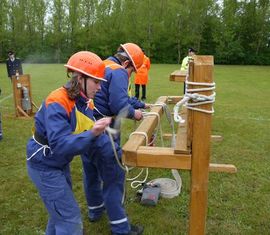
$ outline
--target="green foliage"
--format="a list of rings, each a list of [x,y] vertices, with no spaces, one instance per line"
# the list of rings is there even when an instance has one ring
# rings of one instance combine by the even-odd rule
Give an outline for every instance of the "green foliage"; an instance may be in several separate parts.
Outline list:
[[[237,174],[210,173],[208,197],[208,212],[206,224],[207,228],[206,234],[217,235],[237,234],[242,235],[269,234],[270,228],[270,204],[269,199],[270,189],[269,180],[270,162],[269,158],[270,146],[269,128],[270,124],[269,101],[270,97],[269,90],[270,83],[269,79],[270,67],[262,66],[214,66],[214,79],[217,85],[217,97],[214,105],[215,111],[213,117],[212,134],[223,136],[224,140],[220,142],[212,142],[211,162],[235,164],[238,170]],[[14,118],[15,111],[12,96],[12,86],[6,75],[6,69],[4,64],[0,64],[0,73],[2,94],[0,100],[3,128],[3,139],[0,143],[0,212],[0,234],[10,235],[17,234],[35,235],[44,233],[47,220],[47,213],[34,186],[29,179],[27,175],[25,160],[25,151],[27,140],[31,135],[32,120]],[[126,184],[127,196],[125,203],[130,220],[134,223],[139,223],[145,226],[145,235],[162,234],[166,235],[187,234],[189,214],[189,208],[190,176],[188,171],[181,171],[183,183],[181,195],[171,200],[161,198],[156,207],[145,207],[140,205],[136,196],[136,191]],[[38,106],[49,92],[61,86],[67,81],[63,65],[47,64],[23,64],[24,72],[31,74],[32,98]],[[159,96],[168,95],[181,95],[183,90],[182,84],[169,81],[169,74],[180,66],[175,64],[166,65],[162,64],[153,64],[150,73],[150,79],[147,89],[147,102],[153,103]],[[81,208],[84,220],[85,233],[94,235],[109,234],[108,220],[105,215],[99,223],[90,224],[87,219],[87,208],[82,185],[82,168],[80,158],[76,157],[72,163],[73,190]],[[124,120],[122,130],[123,143],[127,140],[135,125],[133,121]],[[156,169],[150,169],[149,180],[161,177],[172,177],[170,170]],[[163,133],[170,133],[171,131],[165,118],[162,118],[162,125]],[[171,143],[166,142],[166,147]]]
[[[6,59],[7,51],[11,49],[17,52],[18,56],[26,62],[47,63],[65,63],[69,55],[80,50],[90,50],[105,58],[114,53],[120,43],[133,42],[138,44],[145,49],[147,55],[156,63],[179,63],[186,56],[188,47],[195,47],[199,54],[214,54],[217,64],[251,64],[270,65],[270,50],[269,42],[270,34],[270,1],[202,0],[198,1],[188,0],[90,0],[29,0],[25,1],[17,0],[1,0],[0,5],[0,62]]]

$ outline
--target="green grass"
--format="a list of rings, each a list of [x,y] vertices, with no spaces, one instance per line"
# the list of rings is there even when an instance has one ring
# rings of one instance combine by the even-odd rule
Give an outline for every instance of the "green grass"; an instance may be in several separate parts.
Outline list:
[[[211,162],[236,164],[238,170],[237,174],[211,173],[209,181],[207,227],[207,234],[216,235],[240,234],[245,235],[270,234],[270,162],[269,158],[270,146],[270,94],[269,90],[270,82],[270,67],[258,66],[215,66],[214,70],[217,94],[213,119],[212,134],[223,135],[224,141],[212,143],[212,151]],[[31,135],[32,120],[28,120],[15,118],[15,112],[12,94],[12,86],[6,75],[5,65],[0,64],[0,85],[2,92],[0,99],[4,139],[0,143],[0,234],[44,234],[47,218],[47,214],[35,188],[27,176],[25,160],[25,147],[28,139]],[[145,235],[160,234],[164,235],[187,234],[189,214],[189,205],[190,177],[188,171],[181,171],[183,182],[182,191],[179,197],[172,199],[160,199],[156,207],[144,207],[139,204],[134,191],[127,182],[126,208],[130,219],[133,223],[139,223],[145,226]],[[23,64],[24,72],[31,74],[32,96],[35,103],[39,105],[50,91],[57,88],[66,82],[65,70],[63,65],[57,65]],[[171,72],[179,68],[179,65],[152,65],[150,75],[151,79],[147,88],[147,102],[153,102],[161,95],[181,95],[183,89],[182,84],[169,81],[168,77]],[[91,224],[86,219],[87,210],[82,185],[82,171],[80,158],[76,157],[72,164],[72,172],[74,192],[81,207],[84,220],[85,234],[100,235],[109,233],[108,221],[105,215],[99,223]],[[169,170],[155,169],[150,169],[149,180],[160,177],[172,177]],[[124,143],[134,128],[134,121],[126,120],[123,125],[122,139]],[[169,132],[168,124],[163,117],[163,132]]]

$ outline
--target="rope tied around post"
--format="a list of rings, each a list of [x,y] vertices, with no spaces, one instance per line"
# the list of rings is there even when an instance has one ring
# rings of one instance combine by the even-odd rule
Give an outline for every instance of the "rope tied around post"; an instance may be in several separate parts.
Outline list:
[[[195,92],[214,91],[216,87],[215,88],[215,83],[206,83],[194,82],[186,81],[186,85],[204,86],[203,88],[187,89],[185,94],[183,98],[174,106],[174,118],[175,122],[185,123],[185,119],[184,121],[179,114],[179,111],[180,107],[184,106],[188,109],[196,111],[205,113],[210,114],[214,113],[214,109],[208,110],[201,108],[194,107],[206,104],[211,104],[215,102],[215,99],[216,93],[214,92],[210,95],[209,96],[197,93],[192,93]],[[188,101],[192,101],[192,103],[190,102]]]

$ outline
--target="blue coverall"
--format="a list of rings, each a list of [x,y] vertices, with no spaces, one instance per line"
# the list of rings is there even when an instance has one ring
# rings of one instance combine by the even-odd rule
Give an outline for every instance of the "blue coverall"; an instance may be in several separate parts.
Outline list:
[[[104,209],[104,202],[110,219],[111,228],[114,233],[121,233],[125,234],[129,232],[129,224],[126,217],[124,215],[124,211],[120,210],[120,206],[118,205],[122,199],[123,195],[117,188],[124,188],[124,177],[123,170],[118,166],[114,166],[119,175],[119,179],[116,185],[111,184],[110,191],[106,192],[106,185],[103,178],[101,179],[99,172],[102,163],[99,164],[100,160],[100,156],[96,155],[92,157],[83,156],[82,159],[84,171],[84,186],[89,212],[89,216],[90,220],[100,217]],[[128,118],[134,118],[134,113],[136,108],[142,108],[146,105],[135,97],[128,97],[128,89],[129,79],[127,71],[120,65],[120,61],[114,57],[110,57],[104,61],[106,66],[105,75],[106,82],[102,82],[100,91],[96,95],[94,99],[95,108],[94,111],[94,116],[97,120],[105,116],[114,117],[124,110],[125,114],[124,116]],[[106,200],[110,200],[110,204],[117,204],[119,208],[114,208],[111,213],[106,206]],[[120,135],[118,135],[115,140],[117,146],[120,146]],[[114,127],[115,122],[110,125]],[[115,176],[111,175],[113,181]],[[109,193],[111,198],[108,199]]]
[[[93,125],[93,110],[88,100],[80,96],[74,100],[69,99],[66,89],[62,87],[51,93],[43,103],[40,109],[35,116],[35,133],[29,141],[27,145],[27,163],[28,173],[33,182],[36,186],[49,214],[49,218],[46,231],[47,235],[57,234],[64,235],[79,235],[83,234],[81,214],[79,206],[74,197],[72,190],[69,166],[74,156],[84,154],[86,159],[93,161],[98,157],[98,161],[102,164],[100,171],[105,184],[104,190],[110,198],[110,186],[115,188],[116,193],[122,194],[124,188],[115,186],[118,181],[124,182],[124,172],[119,169],[113,154],[110,140],[106,134],[102,134],[96,137],[92,134],[91,129]],[[121,157],[121,152],[118,146],[115,147]],[[109,204],[109,198],[104,205]],[[123,205],[118,203],[121,210]],[[126,214],[122,214],[126,219]],[[118,205],[111,205],[115,207]]]
[[[94,111],[94,116],[97,120],[105,116],[114,117],[120,114],[121,116],[126,118],[133,119],[134,117],[135,109],[144,108],[146,103],[140,101],[135,97],[129,97],[128,94],[129,77],[126,69],[120,65],[120,61],[115,57],[111,56],[106,60],[104,61],[106,66],[105,75],[106,82],[101,83],[101,89],[96,95],[94,99],[95,108]],[[114,140],[120,145],[120,136]],[[113,121],[110,127],[114,127],[115,123]],[[118,125],[117,128],[121,128]],[[116,124],[120,125],[119,123]]]

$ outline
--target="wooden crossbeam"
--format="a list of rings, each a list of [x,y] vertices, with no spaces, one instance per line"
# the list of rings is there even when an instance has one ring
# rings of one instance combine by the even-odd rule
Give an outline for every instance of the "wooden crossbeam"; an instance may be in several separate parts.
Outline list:
[[[221,142],[223,139],[223,137],[219,135],[211,135],[211,141],[214,142]],[[170,133],[164,133],[163,136],[164,139],[171,139],[172,138],[172,134]]]
[[[183,98],[183,96],[168,96],[167,99],[167,104],[175,104]]]
[[[158,147],[140,146],[137,151],[136,155],[137,163],[137,167],[144,167],[159,168],[174,169],[191,170],[191,154],[187,152],[180,154],[176,154],[173,148]],[[228,164],[224,164],[210,163],[209,166],[209,171],[212,172],[236,173],[237,171],[236,166]]]
[[[170,81],[180,82],[184,82],[186,77],[187,72],[186,71],[176,70],[170,74]]]
[[[223,137],[219,135],[211,135],[211,141],[215,142],[219,142],[223,140]]]
[[[157,147],[152,147],[142,146],[138,148],[136,157],[137,159],[137,165],[140,167],[164,168],[171,169],[183,169],[190,170],[191,168],[191,155],[187,153],[185,154],[175,154],[173,148]]]

